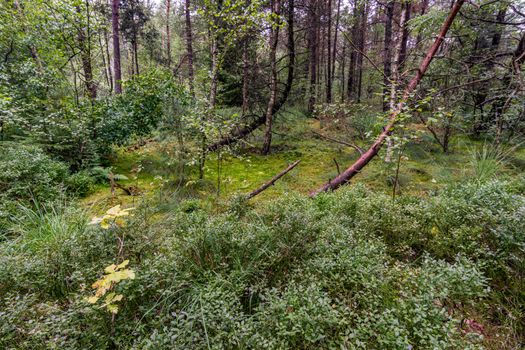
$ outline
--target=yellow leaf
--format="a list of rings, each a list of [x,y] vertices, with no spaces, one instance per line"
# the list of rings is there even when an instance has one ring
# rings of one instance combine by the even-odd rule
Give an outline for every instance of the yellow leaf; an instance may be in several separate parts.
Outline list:
[[[88,298],[86,298],[86,301],[91,304],[95,304],[98,300],[99,298],[96,296],[92,296]]]
[[[121,269],[125,267],[129,264],[129,260],[127,260],[129,259],[125,260],[120,264],[116,267],[116,271],[117,270]]]
[[[108,274],[115,272],[119,267],[116,266],[118,265],[112,264],[108,266],[107,266],[104,271]]]
[[[109,215],[113,215],[114,216],[118,214],[121,210],[121,206],[120,204],[108,209],[106,213]]]
[[[118,306],[114,304],[111,304],[107,305],[108,312],[109,311],[114,314],[117,314],[118,312]]]

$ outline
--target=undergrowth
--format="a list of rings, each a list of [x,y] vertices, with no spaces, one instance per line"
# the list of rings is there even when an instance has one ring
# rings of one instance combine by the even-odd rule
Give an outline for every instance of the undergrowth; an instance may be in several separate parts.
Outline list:
[[[225,213],[212,215],[194,201],[170,207],[167,214],[146,203],[138,208],[125,227],[115,226],[107,230],[87,223],[85,211],[67,207],[45,212],[24,211],[24,224],[17,227],[18,237],[3,242],[0,248],[0,347],[10,349],[86,349],[259,348],[476,349],[480,348],[513,349],[523,344],[524,266],[523,239],[525,202],[523,181],[507,182],[493,180],[451,186],[428,198],[402,196],[393,201],[391,197],[356,186],[312,200],[298,195],[287,195],[274,203],[252,209],[239,197]],[[115,289],[123,296],[116,316],[86,302],[91,284],[101,276],[104,267],[127,259],[137,278],[121,282]]]

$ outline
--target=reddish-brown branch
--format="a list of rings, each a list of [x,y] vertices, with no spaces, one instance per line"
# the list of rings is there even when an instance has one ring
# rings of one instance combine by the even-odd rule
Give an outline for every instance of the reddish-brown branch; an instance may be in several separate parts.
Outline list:
[[[398,120],[398,118],[411,94],[415,89],[424,75],[443,41],[455,18],[465,1],[466,0],[458,0],[452,8],[448,16],[443,24],[439,33],[433,44],[428,51],[419,68],[416,74],[405,89],[402,98],[395,108],[390,113],[388,122],[381,133],[367,151],[353,164],[342,173],[332,180],[310,193],[311,197],[315,196],[320,193],[330,190],[334,190],[345,184],[358,173],[376,156],[385,140],[392,132],[394,127]]]
[[[278,174],[274,176],[271,180],[267,182],[255,190],[251,192],[247,195],[247,199],[250,199],[262,192],[271,186],[282,177],[289,172],[294,168],[300,163],[300,160],[298,160],[293,163],[289,165],[286,169],[282,171]]]

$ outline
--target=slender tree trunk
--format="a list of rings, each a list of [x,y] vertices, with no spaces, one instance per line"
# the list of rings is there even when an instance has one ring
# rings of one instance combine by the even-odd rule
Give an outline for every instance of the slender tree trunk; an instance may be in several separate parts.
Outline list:
[[[119,6],[120,0],[112,0],[112,18],[113,40],[113,61],[115,81],[114,85],[115,87],[115,92],[119,95],[122,91],[122,87],[121,82],[122,78],[121,71],[121,60],[120,49],[119,26]]]
[[[375,141],[363,155],[353,164],[333,180],[327,183],[316,190],[310,193],[310,196],[315,196],[320,193],[330,190],[334,190],[347,183],[357,174],[376,156],[385,140],[392,132],[394,127],[398,120],[399,115],[406,104],[412,92],[414,91],[421,80],[442,43],[457,14],[466,0],[458,0],[453,6],[450,12],[442,26],[440,31],[435,41],[427,53],[415,75],[406,87],[402,98],[394,110],[391,111],[388,123],[384,128],[382,133],[377,137]]]
[[[166,45],[167,65],[168,69],[171,65],[171,41],[170,34],[171,36],[170,29],[170,16],[171,4],[171,0],[166,0]]]
[[[328,0],[327,13],[328,20],[327,27],[327,70],[326,91],[326,97],[327,103],[332,103],[332,0]]]
[[[407,45],[409,36],[409,32],[408,21],[410,21],[412,5],[410,2],[403,2],[402,9],[404,18],[402,28],[402,33],[401,40],[399,57],[398,64],[398,69],[401,70],[404,66],[406,60],[407,54]],[[401,27],[401,22],[400,25]]]
[[[341,0],[338,0],[336,16],[333,45],[332,52],[332,56],[331,58],[332,62],[331,69],[332,67],[331,75],[332,85],[335,79],[336,59],[337,55],[338,33],[339,29],[340,13]],[[344,58],[344,53],[343,56]]]
[[[358,53],[354,47],[351,48],[349,67],[348,71],[347,96],[349,101],[353,100],[355,93],[356,73],[357,57]],[[354,0],[353,17],[353,23],[351,31],[351,35],[353,43],[356,44],[356,40],[358,37],[358,20],[359,16],[358,7],[358,0]]]
[[[249,67],[248,63],[249,61],[248,38],[246,37],[243,43],[243,52],[242,57],[243,67],[242,90],[242,111],[243,115],[248,111],[249,105],[248,90],[249,92]]]
[[[345,73],[346,53],[346,46],[347,48],[346,41],[345,41],[343,45],[342,55],[341,60],[341,77],[340,81],[341,89],[341,101],[344,102],[345,100]]]
[[[399,30],[394,41],[395,47],[394,54],[394,58],[392,62],[391,73],[389,108],[391,111],[395,109],[397,98],[397,89],[400,83],[399,73],[399,69],[401,61],[401,56],[403,48],[403,42],[404,30],[407,18],[408,8],[403,6],[402,10],[401,17],[399,25]],[[392,160],[393,148],[394,144],[392,138],[388,136],[387,141],[387,146],[385,158],[385,162],[390,163]]]
[[[310,0],[309,5],[309,27],[308,36],[309,58],[310,81],[309,92],[308,111],[310,114],[313,113],[317,97],[317,53],[318,49],[317,20],[318,13],[317,12],[317,0]]]
[[[186,45],[187,56],[188,68],[188,78],[189,82],[190,94],[193,98],[195,97],[194,88],[194,82],[193,59],[194,61],[193,55],[193,51],[192,28],[190,12],[190,0],[185,0],[185,23]]]
[[[384,75],[383,100],[383,111],[385,112],[389,110],[389,104],[388,99],[390,87],[391,71],[391,56],[392,34],[392,26],[394,11],[395,2],[393,0],[386,3],[385,14],[385,22],[384,45],[384,52],[383,50],[384,58],[383,57],[384,65],[383,69]]]
[[[109,48],[109,36],[108,31],[105,26],[104,29],[104,44],[107,63],[107,68],[109,80],[110,92],[112,93],[114,88],[113,77],[111,66],[111,58]]]
[[[270,36],[270,54],[271,76],[271,86],[270,97],[267,108],[266,117],[266,126],[262,151],[263,154],[267,155],[270,151],[272,135],[273,111],[277,96],[277,63],[276,56],[279,33],[279,27],[280,23],[277,19],[272,25]],[[272,0],[272,11],[276,18],[280,15],[280,0]]]
[[[110,81],[110,77],[108,73],[108,63],[106,60],[105,53],[105,49],[104,44],[102,40],[102,35],[100,32],[98,36],[99,40],[99,44],[102,61],[103,65],[104,75],[106,82],[109,88],[110,87],[112,83]]]
[[[90,19],[89,8],[89,4],[86,0],[86,10],[87,14],[86,18],[87,22],[85,32],[84,29],[84,25],[80,24],[77,33],[77,38],[80,49],[80,53],[81,59],[86,90],[88,97],[92,100],[96,98],[97,94],[97,88],[95,83],[93,79],[93,74],[91,56]],[[76,7],[77,13],[81,13],[80,7]]]
[[[139,65],[138,52],[138,36],[136,32],[135,31],[133,43],[132,44],[133,54],[135,66],[135,71],[136,75],[140,75]]]
[[[364,5],[363,10],[360,16],[359,43],[359,48],[360,52],[358,56],[357,63],[358,74],[357,76],[358,80],[357,85],[357,100],[358,104],[361,100],[362,90],[363,62],[363,56],[366,49],[365,45],[366,37],[366,32],[368,16],[368,12],[369,4],[367,0]]]

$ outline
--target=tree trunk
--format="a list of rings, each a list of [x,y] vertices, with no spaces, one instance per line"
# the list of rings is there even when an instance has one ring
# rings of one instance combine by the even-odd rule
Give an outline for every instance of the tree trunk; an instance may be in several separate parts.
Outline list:
[[[395,109],[391,111],[388,123],[384,128],[382,132],[366,152],[353,164],[333,180],[327,183],[316,190],[311,192],[310,196],[315,196],[320,193],[330,190],[334,190],[345,184],[358,173],[376,156],[385,140],[392,132],[394,127],[398,121],[398,117],[402,110],[405,106],[412,92],[414,91],[424,75],[432,60],[442,43],[454,19],[461,8],[465,0],[458,0],[453,6],[440,31],[435,41],[427,53],[415,75],[405,89],[403,96]]]
[[[108,67],[107,65],[109,79],[110,85],[110,91],[112,94],[114,87],[113,74],[111,66],[111,59],[109,47],[109,36],[108,31],[105,26],[104,29],[104,35],[105,47],[105,51],[107,62]]]
[[[384,66],[383,70],[384,74],[383,101],[383,111],[385,112],[389,110],[389,102],[388,98],[390,89],[391,69],[391,56],[392,34],[392,23],[393,19],[395,2],[390,0],[386,5],[385,12],[385,22],[384,45]]]
[[[317,61],[318,43],[317,26],[318,22],[317,15],[318,17],[317,8],[317,0],[310,0],[309,5],[309,13],[308,17],[309,19],[308,42],[309,57],[310,83],[309,90],[308,113],[313,113],[316,102],[317,94]]]
[[[270,152],[272,133],[273,115],[273,111],[277,95],[277,64],[276,55],[279,33],[279,27],[280,23],[277,19],[272,25],[270,33],[270,55],[271,77],[270,97],[267,108],[266,115],[266,126],[264,138],[264,143],[262,149],[262,153],[266,155]],[[272,11],[276,18],[279,18],[280,14],[280,0],[273,0]]]
[[[404,17],[403,24],[400,23],[402,30],[399,58],[397,63],[399,71],[403,68],[407,55],[407,45],[409,36],[409,32],[408,21],[410,21],[412,4],[408,2],[404,2],[402,6],[403,15]]]
[[[358,54],[355,47],[352,47],[350,55],[349,70],[348,68],[347,96],[349,101],[353,100],[355,93],[356,74],[357,56]],[[353,16],[353,23],[351,31],[351,37],[354,44],[355,44],[358,37],[358,20],[359,16],[358,7],[358,1],[356,0],[354,1]]]
[[[360,16],[359,35],[359,50],[360,52],[357,61],[357,67],[358,71],[357,80],[358,78],[357,87],[357,100],[358,104],[361,101],[362,91],[363,62],[363,57],[365,53],[366,48],[365,44],[366,38],[366,32],[368,16],[368,12],[369,4],[367,0],[363,6],[364,6]]]
[[[326,97],[327,103],[332,103],[332,0],[328,0],[327,13],[328,20],[327,27],[327,70],[326,91]]]
[[[188,75],[190,94],[193,99],[195,96],[194,89],[194,85],[193,56],[193,50],[192,29],[190,11],[190,0],[185,0],[185,23],[186,45],[187,56],[188,68]]]
[[[217,89],[218,75],[218,51],[217,38],[212,39],[211,56],[212,59],[211,64],[211,83],[210,87],[209,104],[210,108],[215,108],[216,102]]]
[[[332,59],[331,69],[332,67],[331,75],[332,85],[335,79],[336,57],[337,48],[338,34],[339,29],[340,13],[341,0],[338,0],[337,10],[336,15],[336,21],[335,26],[334,37],[331,61]],[[344,58],[344,53],[343,56]]]
[[[95,83],[93,79],[93,74],[91,56],[91,46],[90,23],[89,2],[86,0],[86,21],[87,19],[86,28],[86,33],[84,30],[84,26],[80,24],[77,32],[77,36],[78,42],[80,49],[80,53],[87,95],[92,100],[96,98],[97,94],[97,88]],[[81,13],[80,7],[76,7],[77,13]]]
[[[119,94],[122,92],[122,87],[121,82],[122,78],[121,73],[121,59],[120,50],[119,27],[119,6],[120,0],[112,0],[112,18],[113,40],[113,61],[115,81],[114,84],[116,93]]]
[[[394,58],[392,62],[391,73],[390,85],[390,89],[389,110],[394,110],[396,105],[397,97],[397,88],[400,84],[399,73],[399,69],[401,60],[401,56],[403,48],[403,40],[404,30],[406,22],[407,16],[407,7],[402,7],[402,11],[399,26],[399,30],[394,41],[395,47]],[[393,148],[394,144],[392,138],[388,136],[387,141],[387,148],[385,158],[385,162],[390,163],[392,160]]]

